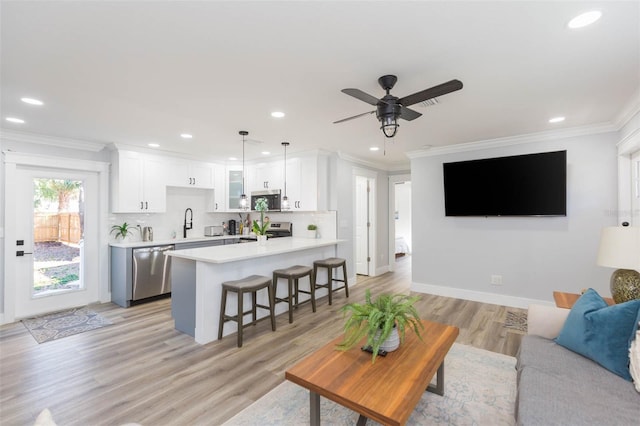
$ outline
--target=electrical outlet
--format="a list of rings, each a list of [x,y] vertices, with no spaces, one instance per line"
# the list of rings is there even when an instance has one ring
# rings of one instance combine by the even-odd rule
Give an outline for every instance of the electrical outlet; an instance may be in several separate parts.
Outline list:
[[[491,281],[490,279],[491,285],[495,285],[497,286],[502,285],[502,275],[491,275]]]

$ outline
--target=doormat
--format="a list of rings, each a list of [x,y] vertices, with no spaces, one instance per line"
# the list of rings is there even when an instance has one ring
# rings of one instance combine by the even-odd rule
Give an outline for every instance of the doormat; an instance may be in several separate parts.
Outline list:
[[[81,308],[76,308],[22,320],[22,322],[38,343],[42,343],[81,333],[113,324],[112,322],[86,307]]]
[[[517,312],[507,311],[505,320],[504,327],[507,328],[525,333],[527,332],[527,312]]]

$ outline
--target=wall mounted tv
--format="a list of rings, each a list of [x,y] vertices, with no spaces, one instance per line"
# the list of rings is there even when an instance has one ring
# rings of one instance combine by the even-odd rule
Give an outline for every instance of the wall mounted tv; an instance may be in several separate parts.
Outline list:
[[[443,163],[444,183],[445,211],[446,216],[566,216],[566,151],[550,152],[448,163]]]

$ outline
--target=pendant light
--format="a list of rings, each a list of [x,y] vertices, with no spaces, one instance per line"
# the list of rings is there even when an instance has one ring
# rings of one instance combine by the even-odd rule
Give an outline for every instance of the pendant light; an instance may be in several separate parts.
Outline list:
[[[248,202],[247,197],[245,191],[245,137],[249,134],[248,131],[240,131],[239,133],[242,137],[242,146],[243,150],[242,161],[242,192],[240,202],[240,208],[244,210],[248,210]]]
[[[289,202],[287,194],[286,177],[286,165],[287,167],[286,158],[286,153],[287,147],[291,144],[288,142],[283,142],[281,143],[284,148],[284,195],[282,199],[281,208],[283,210],[289,210],[290,208]]]

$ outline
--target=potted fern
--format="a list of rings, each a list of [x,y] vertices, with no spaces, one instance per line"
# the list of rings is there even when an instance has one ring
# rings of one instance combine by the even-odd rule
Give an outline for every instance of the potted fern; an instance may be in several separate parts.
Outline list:
[[[371,300],[371,291],[366,289],[365,304],[353,303],[345,305],[342,309],[344,316],[350,315],[344,325],[345,335],[343,342],[338,345],[337,350],[348,350],[358,343],[366,336],[366,345],[372,350],[372,364],[381,349],[389,352],[397,349],[404,340],[406,328],[411,328],[421,339],[420,332],[423,327],[414,304],[420,297],[397,294],[382,294],[376,300]]]
[[[115,236],[116,240],[120,237],[124,240],[128,237],[127,236],[131,234],[133,230],[137,230],[137,228],[131,225],[126,222],[125,222],[121,225],[116,225],[112,226],[111,230],[111,234],[115,232]]]

